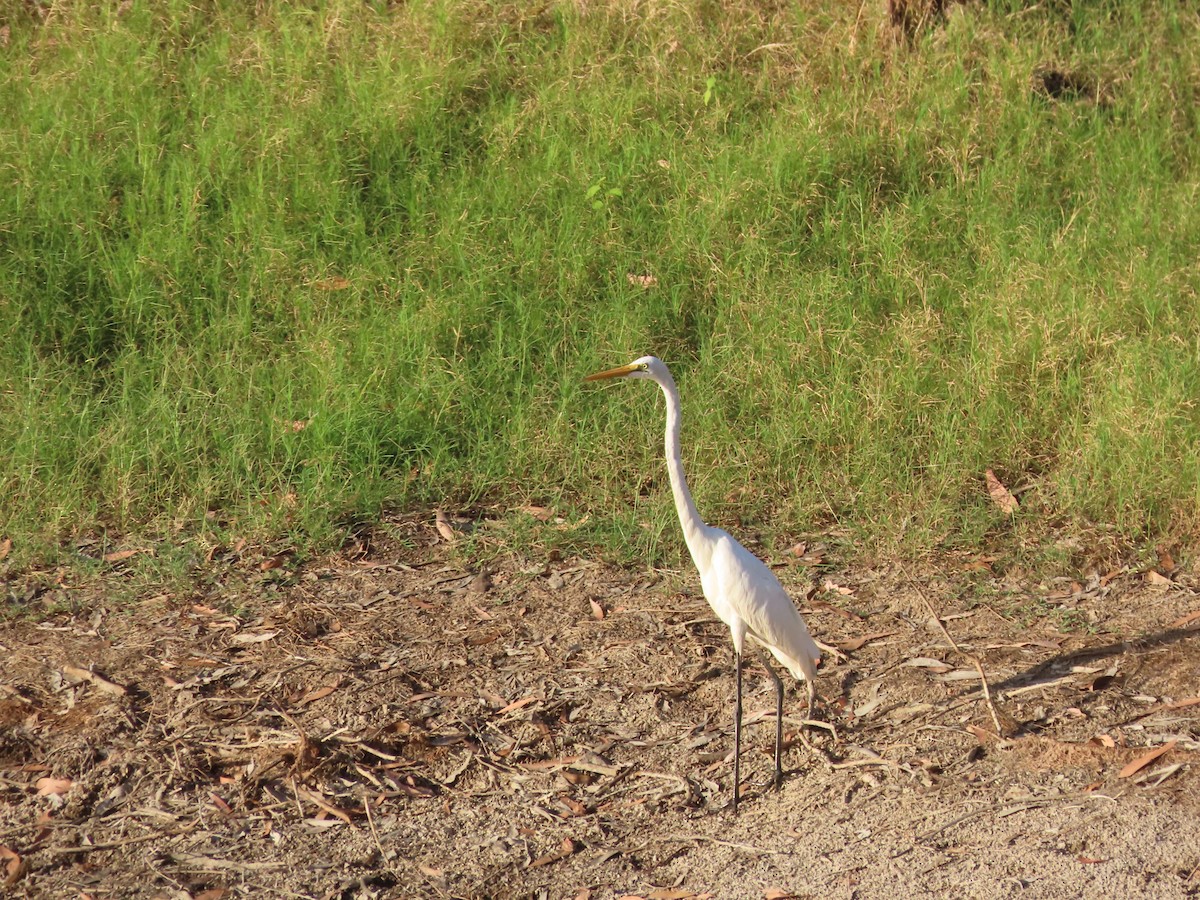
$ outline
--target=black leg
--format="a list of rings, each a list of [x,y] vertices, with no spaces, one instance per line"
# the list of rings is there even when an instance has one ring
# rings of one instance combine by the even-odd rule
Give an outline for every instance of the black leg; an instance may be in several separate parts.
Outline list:
[[[782,769],[781,762],[783,731],[782,726],[784,691],[784,686],[781,680],[772,667],[766,654],[761,654],[764,667],[774,683],[776,694],[776,733],[774,761],[775,765],[774,786],[777,791],[781,787],[782,779]]]
[[[735,742],[733,788],[733,812],[737,814],[740,794],[740,751],[742,716],[742,659],[741,654],[735,651],[736,667],[735,725]]]

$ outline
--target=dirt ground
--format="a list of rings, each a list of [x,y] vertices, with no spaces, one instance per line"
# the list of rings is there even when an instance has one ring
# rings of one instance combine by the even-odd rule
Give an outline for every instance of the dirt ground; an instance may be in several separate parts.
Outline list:
[[[986,560],[945,560],[923,569],[845,570],[816,541],[774,560],[816,637],[845,655],[825,654],[810,752],[795,739],[806,693],[790,684],[785,712],[787,776],[780,792],[767,789],[774,729],[772,688],[756,658],[748,667],[743,809],[730,813],[733,666],[728,634],[709,612],[693,572],[633,572],[578,558],[496,559],[483,571],[471,564],[467,541],[449,546],[428,522],[401,522],[387,539],[340,557],[306,564],[217,547],[188,590],[129,597],[121,559],[98,582],[9,575],[7,594],[28,612],[0,621],[0,882],[9,897],[313,898],[484,897],[606,898],[1143,897],[1200,896],[1200,829],[1196,828],[1200,737],[1200,580],[1194,572],[1080,572],[1077,581],[992,573]]]

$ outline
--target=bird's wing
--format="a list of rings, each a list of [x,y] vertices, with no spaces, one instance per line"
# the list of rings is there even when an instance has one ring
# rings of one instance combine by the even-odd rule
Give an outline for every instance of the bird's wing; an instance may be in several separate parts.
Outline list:
[[[712,568],[721,600],[741,618],[753,638],[765,646],[798,678],[814,678],[820,652],[786,591],[769,568],[727,533],[721,531],[712,559]]]

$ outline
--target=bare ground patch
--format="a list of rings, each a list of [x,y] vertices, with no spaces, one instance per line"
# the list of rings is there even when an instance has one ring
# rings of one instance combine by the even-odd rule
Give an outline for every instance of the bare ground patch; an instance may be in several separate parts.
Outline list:
[[[843,571],[795,562],[778,569],[819,640],[845,649],[822,664],[818,718],[835,729],[810,729],[816,755],[794,740],[804,691],[788,690],[786,781],[779,793],[752,786],[769,778],[774,725],[771,688],[757,662],[749,666],[746,804],[738,818],[729,814],[733,676],[728,635],[708,610],[690,574],[632,572],[581,559],[504,559],[485,577],[433,542],[433,528],[412,523],[408,549],[381,547],[362,559],[331,559],[288,572],[228,558],[219,576],[191,590],[114,604],[104,582],[58,589],[72,609],[39,622],[8,620],[0,633],[0,878],[14,897],[622,897],[910,897],[1180,897],[1200,895],[1200,836],[1195,829],[1200,721],[1197,595],[1187,574],[1160,586],[1131,571],[1074,584],[982,576],[979,571]],[[980,662],[990,687],[990,707],[971,658]],[[928,614],[935,607],[957,651]],[[1060,631],[1064,617],[1087,626]]]

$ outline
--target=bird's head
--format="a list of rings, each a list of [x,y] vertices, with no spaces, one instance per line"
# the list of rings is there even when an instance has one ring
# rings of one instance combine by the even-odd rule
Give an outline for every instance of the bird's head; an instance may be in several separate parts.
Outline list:
[[[584,381],[595,381],[613,378],[636,378],[649,379],[661,382],[664,376],[669,376],[666,365],[655,356],[643,356],[625,365],[586,376]]]

